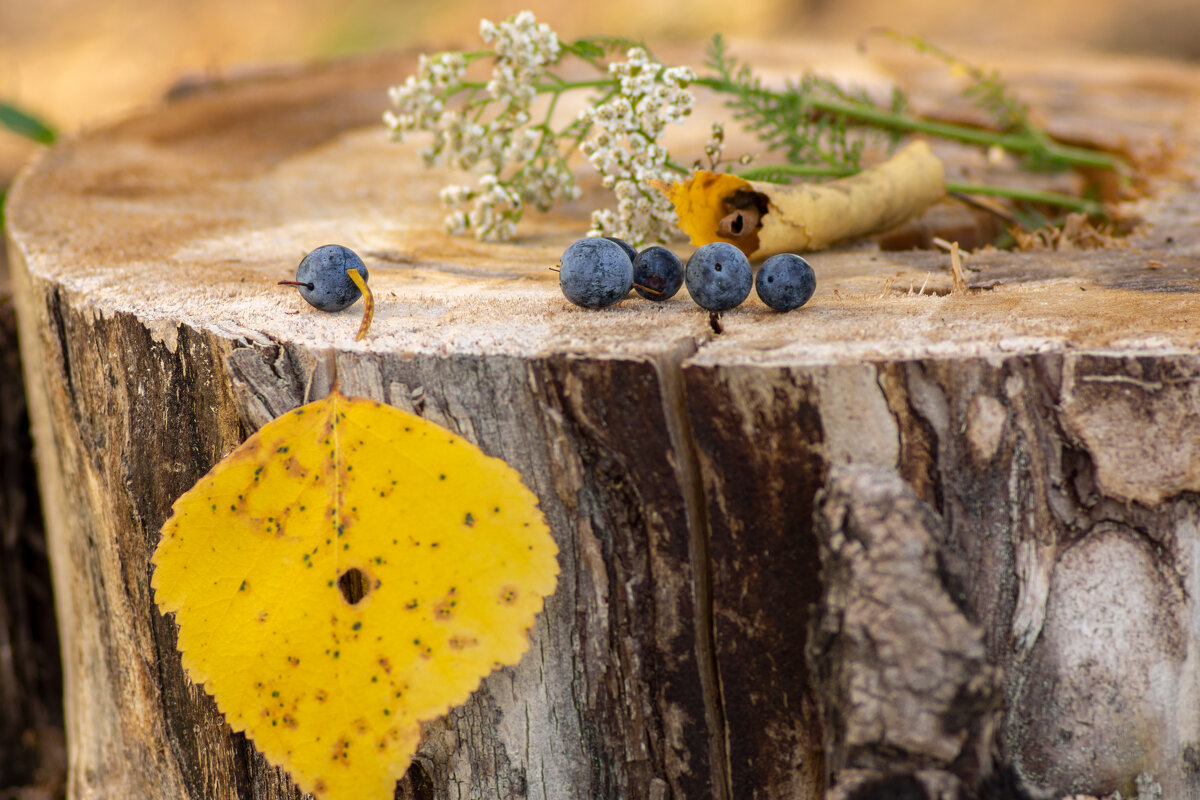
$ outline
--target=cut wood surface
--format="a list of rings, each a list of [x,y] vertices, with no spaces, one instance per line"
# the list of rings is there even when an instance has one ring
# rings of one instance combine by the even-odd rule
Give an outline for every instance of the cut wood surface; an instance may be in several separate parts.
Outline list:
[[[753,297],[714,325],[684,294],[663,304],[630,299],[602,312],[571,307],[549,268],[584,229],[593,195],[549,216],[530,215],[517,242],[490,245],[444,234],[436,192],[450,175],[422,168],[418,142],[389,144],[380,121],[388,86],[405,78],[416,60],[404,55],[346,62],[198,89],[131,119],[62,142],[23,174],[9,199],[9,243],[63,645],[71,798],[286,798],[296,790],[224,724],[210,698],[182,674],[173,619],[158,614],[149,589],[149,558],[173,501],[255,427],[328,388],[387,401],[443,424],[518,468],[538,497],[560,547],[561,577],[521,665],[492,674],[468,703],[432,725],[400,793],[407,798],[817,798],[922,770],[920,780],[966,798],[999,780],[1052,794],[1125,792],[1146,771],[1174,798],[1200,796],[1200,351],[1200,188],[1200,69],[1160,62],[1045,55],[996,62],[1057,134],[1148,153],[1167,140],[1180,155],[1135,209],[1144,222],[1120,247],[972,255],[966,291],[952,292],[948,255],[935,251],[885,252],[869,241],[812,256],[818,291],[805,309],[778,315]],[[333,241],[355,249],[367,262],[377,303],[371,334],[355,343],[361,306],[324,315],[282,286],[306,251]],[[893,625],[846,610],[856,597],[886,601],[877,612],[904,616],[913,588],[891,586],[881,551],[924,547],[903,564],[926,596],[927,612]],[[907,58],[890,64],[925,110],[960,111],[940,73]],[[841,51],[793,44],[756,48],[770,76],[797,72]],[[837,706],[922,676],[906,715]],[[861,647],[873,630],[921,641],[954,643],[920,664],[921,646]],[[872,488],[875,508],[855,507],[854,480]],[[887,725],[929,718],[942,720],[900,736]],[[987,169],[954,150],[950,169]],[[962,672],[984,664],[990,681],[972,683]],[[857,477],[836,471],[847,463],[876,468]],[[837,537],[862,536],[865,556]]]

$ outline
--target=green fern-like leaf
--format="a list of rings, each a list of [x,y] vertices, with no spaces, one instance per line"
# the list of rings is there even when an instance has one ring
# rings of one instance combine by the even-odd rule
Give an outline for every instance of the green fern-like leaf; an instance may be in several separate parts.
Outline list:
[[[724,39],[718,33],[707,48],[705,64],[722,84],[723,93],[727,95],[726,104],[735,119],[773,151],[781,152],[790,164],[820,165],[853,171],[859,170],[864,146],[864,127],[845,116],[820,110],[821,101],[834,100],[860,107],[876,108],[873,102],[864,91],[847,90],[830,80],[810,73],[797,81],[789,81],[781,92],[767,88],[753,72],[729,53]],[[905,97],[897,89],[891,105],[898,108],[906,105]]]

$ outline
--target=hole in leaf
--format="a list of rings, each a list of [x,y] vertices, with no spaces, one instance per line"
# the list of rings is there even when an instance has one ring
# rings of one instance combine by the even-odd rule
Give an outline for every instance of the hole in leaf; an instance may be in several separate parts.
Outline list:
[[[361,601],[368,592],[367,581],[365,574],[357,568],[351,568],[342,574],[338,579],[338,587],[343,597],[349,604],[354,605]]]
[[[433,780],[429,773],[419,760],[414,760],[408,770],[405,776],[410,784],[412,800],[434,800],[436,792]],[[397,792],[397,796],[403,796],[403,792]],[[404,789],[402,781],[399,789]]]

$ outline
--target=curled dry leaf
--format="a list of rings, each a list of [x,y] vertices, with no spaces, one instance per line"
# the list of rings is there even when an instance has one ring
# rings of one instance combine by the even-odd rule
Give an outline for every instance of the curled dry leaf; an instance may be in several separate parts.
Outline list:
[[[464,701],[492,669],[517,663],[528,646],[528,632],[557,580],[557,550],[533,496],[514,469],[434,424],[389,406],[335,394],[294,410],[265,425],[176,502],[153,558],[155,599],[162,612],[176,614],[183,665],[193,681],[204,684],[235,731],[244,731],[271,763],[286,769],[303,790],[331,800],[389,800],[420,741],[420,722],[436,718]]]
[[[783,185],[745,180],[736,176],[699,170],[685,181],[672,183],[654,182],[672,201],[682,228],[696,246],[722,240],[735,244],[750,258],[759,259],[782,252],[800,252],[818,250],[847,239],[883,232],[917,215],[945,196],[944,166],[923,141],[915,141],[881,164],[856,175],[822,184]]]

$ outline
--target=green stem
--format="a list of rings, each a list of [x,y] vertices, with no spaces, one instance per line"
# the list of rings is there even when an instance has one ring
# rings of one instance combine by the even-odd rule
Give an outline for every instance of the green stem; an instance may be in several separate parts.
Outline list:
[[[573,136],[573,141],[568,149],[563,155],[564,159],[570,156],[580,145],[586,136],[590,133],[593,123],[589,122],[582,124],[577,120],[569,125],[560,132],[560,136],[565,136],[572,127],[579,125],[579,130],[577,134]],[[618,89],[614,86],[593,105],[597,106],[602,105],[607,102],[613,95],[617,93]]]
[[[983,146],[999,146],[1014,152],[1043,155],[1053,160],[1068,164],[1116,170],[1125,163],[1118,157],[1104,152],[1061,144],[1025,134],[1002,133],[958,124],[921,119],[889,111],[864,103],[854,103],[836,99],[809,96],[803,99],[814,110],[866,123],[888,130],[921,133]],[[732,94],[745,94],[744,87],[723,78],[705,77],[694,82],[717,92]],[[765,89],[759,89],[755,92],[776,101],[782,99],[785,95]]]
[[[534,88],[539,93],[554,93],[559,94],[576,89],[591,88],[598,88],[611,87],[617,85],[617,81],[612,78],[597,78],[599,79],[572,81],[566,81],[556,84],[537,84]]]
[[[857,174],[858,170],[841,167],[805,164],[784,164],[768,166],[753,167],[737,172],[736,176],[748,180],[768,180],[775,175],[784,174],[802,177],[828,177],[835,178],[846,177]]]
[[[18,107],[9,103],[0,101],[0,129],[7,129],[17,134],[42,144],[52,144],[56,138],[55,130],[38,118]]]
[[[1061,193],[998,185],[948,181],[944,184],[947,191],[962,194],[996,196],[1060,207],[1100,217],[1107,216],[1107,212],[1101,203]],[[798,164],[781,164],[753,168],[734,173],[739,177],[748,180],[756,180],[774,175],[783,174],[805,177],[846,177],[857,173],[853,170],[840,168]]]
[[[1005,134],[958,124],[919,119],[896,114],[870,106],[846,103],[842,101],[813,98],[810,104],[817,109],[874,123],[882,127],[901,131],[918,132],[949,139],[987,146],[997,145],[1010,151],[1030,154],[1045,153],[1050,159],[1076,165],[1115,170],[1122,164],[1121,159],[1108,153],[1066,145],[1051,141],[1039,141],[1038,137],[1022,134]]]
[[[601,78],[597,79],[573,81],[562,81],[558,83],[541,83],[533,86],[538,94],[558,94],[577,89],[610,87],[616,85],[617,81],[611,78]],[[462,89],[473,89],[478,90],[487,88],[488,82],[484,81],[463,81],[455,85],[454,90],[448,93],[452,95]]]
[[[1098,217],[1107,217],[1107,212],[1103,204],[1090,200],[1060,193],[1015,187],[959,182],[946,182],[946,191],[966,194],[996,196],[1029,202],[1056,206]]]

